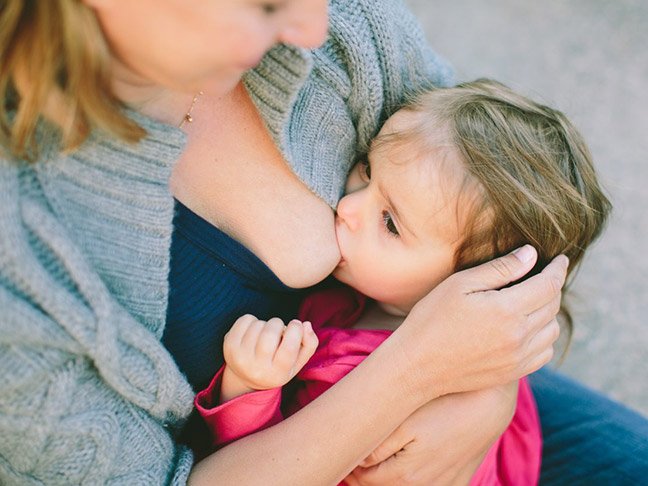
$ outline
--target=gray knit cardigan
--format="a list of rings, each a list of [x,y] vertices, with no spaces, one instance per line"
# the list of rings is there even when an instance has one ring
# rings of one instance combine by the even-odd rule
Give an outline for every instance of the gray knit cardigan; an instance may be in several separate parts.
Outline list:
[[[144,484],[184,484],[194,461],[191,451],[173,440],[192,408],[193,391],[161,343],[167,303],[170,242],[174,202],[168,187],[169,174],[185,143],[184,132],[132,112],[128,113],[149,132],[147,138],[132,146],[95,132],[74,154],[60,154],[55,137],[41,134],[44,147],[36,164],[0,158],[0,484]],[[334,208],[357,149],[365,146],[388,114],[395,109],[405,90],[433,84],[446,86],[451,80],[448,66],[428,49],[416,21],[398,0],[333,0],[330,9],[331,22],[328,42],[313,52],[277,45],[244,80],[274,139],[298,176]]]

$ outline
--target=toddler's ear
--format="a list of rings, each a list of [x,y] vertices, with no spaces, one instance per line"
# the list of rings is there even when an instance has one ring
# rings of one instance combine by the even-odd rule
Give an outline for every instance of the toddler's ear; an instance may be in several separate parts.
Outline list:
[[[368,179],[366,175],[366,162],[362,161],[358,161],[352,168],[349,174],[346,182],[345,191],[345,195],[352,193],[366,187],[368,183]]]

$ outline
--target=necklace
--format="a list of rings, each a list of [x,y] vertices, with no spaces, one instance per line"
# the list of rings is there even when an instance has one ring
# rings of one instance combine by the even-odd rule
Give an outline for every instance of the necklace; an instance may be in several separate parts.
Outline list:
[[[198,101],[199,97],[203,95],[203,91],[201,91],[196,94],[195,94],[193,98],[190,106],[188,110],[184,116],[182,120],[178,126],[178,127],[182,128],[185,123],[192,123],[193,121],[192,112],[197,101]]]

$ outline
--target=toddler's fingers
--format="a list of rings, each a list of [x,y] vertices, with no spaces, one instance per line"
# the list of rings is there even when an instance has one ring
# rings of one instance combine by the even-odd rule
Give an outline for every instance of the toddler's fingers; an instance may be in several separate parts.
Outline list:
[[[246,314],[238,318],[226,334],[224,339],[232,346],[239,346],[241,342],[244,335],[249,327],[253,322],[257,321],[256,317],[250,314]]]
[[[241,347],[242,347],[254,353],[259,337],[266,323],[265,321],[259,320],[258,319],[250,323],[241,340]]]
[[[308,348],[316,348],[318,344],[318,339],[312,327],[312,323],[309,321],[304,321],[303,324],[304,330],[302,342],[302,346],[306,346]]]
[[[318,345],[318,339],[312,328],[311,322],[307,321],[303,323],[304,331],[299,352],[295,365],[295,369],[299,370],[304,367],[315,351]]]
[[[272,318],[266,323],[262,329],[257,342],[255,352],[257,356],[267,360],[268,362],[272,361],[275,353],[280,343],[286,327],[281,319],[277,318]]]
[[[501,291],[507,298],[512,308],[529,315],[543,307],[548,303],[554,301],[555,297],[560,296],[562,288],[565,282],[567,268],[569,261],[565,256],[561,255],[552,260],[540,273],[533,276],[522,282]]]
[[[301,322],[297,320],[290,321],[285,329],[281,342],[275,354],[273,361],[274,364],[280,367],[288,369],[292,369],[298,356],[301,345],[303,333],[303,326]]]

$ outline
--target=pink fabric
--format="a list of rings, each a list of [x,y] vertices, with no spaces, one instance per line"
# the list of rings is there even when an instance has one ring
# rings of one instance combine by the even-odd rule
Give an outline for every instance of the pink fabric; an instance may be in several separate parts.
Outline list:
[[[353,329],[348,327],[358,320],[365,307],[366,297],[348,288],[336,288],[318,292],[305,299],[298,316],[302,320],[310,320],[320,342],[314,355],[296,377],[296,391],[281,404],[283,392],[280,388],[249,393],[219,405],[220,383],[223,367],[216,375],[208,387],[197,395],[195,401],[196,406],[212,434],[214,447],[220,447],[230,442],[278,423],[283,419],[282,407],[287,417],[311,402],[343,377],[356,366],[390,335],[390,331],[382,330]],[[521,379],[520,383],[516,411],[510,425],[491,448],[471,481],[471,486],[512,485],[536,485],[539,477],[542,442],[539,419],[534,398],[526,379]]]

